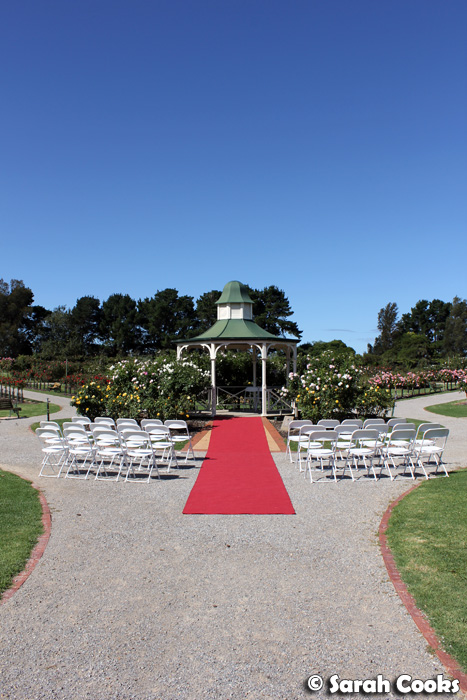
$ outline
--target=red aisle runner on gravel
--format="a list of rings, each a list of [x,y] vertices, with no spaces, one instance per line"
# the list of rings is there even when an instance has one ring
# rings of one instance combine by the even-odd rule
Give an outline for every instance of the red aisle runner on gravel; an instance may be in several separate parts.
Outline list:
[[[257,417],[215,420],[212,427],[209,448],[197,479],[191,491],[184,509],[183,514],[295,514],[294,508],[270,452],[261,418]]]

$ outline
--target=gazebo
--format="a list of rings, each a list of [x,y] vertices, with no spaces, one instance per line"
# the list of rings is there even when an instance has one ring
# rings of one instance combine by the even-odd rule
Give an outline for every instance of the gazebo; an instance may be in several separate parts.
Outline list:
[[[177,341],[177,359],[181,358],[184,352],[193,348],[201,348],[209,351],[211,363],[211,380],[212,396],[211,403],[212,415],[216,415],[217,401],[216,370],[216,358],[220,349],[251,350],[253,354],[253,390],[256,390],[256,357],[258,351],[261,357],[262,367],[261,400],[261,415],[267,415],[268,397],[268,389],[266,379],[266,369],[268,353],[271,348],[285,350],[286,356],[286,373],[288,379],[291,357],[293,364],[293,371],[296,372],[297,345],[299,340],[275,336],[257,325],[253,319],[253,303],[250,297],[246,286],[238,281],[231,281],[226,284],[220,297],[217,302],[217,321],[205,332],[191,339]]]

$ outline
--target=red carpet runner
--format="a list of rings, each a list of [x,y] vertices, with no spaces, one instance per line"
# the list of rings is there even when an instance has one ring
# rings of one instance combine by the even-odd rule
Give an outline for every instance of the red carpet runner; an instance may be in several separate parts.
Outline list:
[[[214,421],[207,455],[182,513],[189,514],[295,514],[293,506],[269,450],[264,428],[261,419],[256,418],[234,418]]]

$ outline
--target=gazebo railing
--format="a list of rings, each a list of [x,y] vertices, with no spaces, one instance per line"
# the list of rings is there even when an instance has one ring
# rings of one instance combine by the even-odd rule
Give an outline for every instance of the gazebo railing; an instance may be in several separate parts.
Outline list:
[[[270,414],[280,413],[278,414],[287,413],[293,413],[293,408],[290,402],[286,401],[283,396],[281,396],[278,389],[274,388],[268,388],[267,391],[267,413]]]
[[[261,414],[262,410],[262,387],[258,386],[254,387],[250,385],[232,387],[220,386],[216,387],[216,409],[239,412],[256,413]],[[288,414],[293,413],[293,406],[281,396],[279,387],[273,388],[268,388],[266,392],[266,412],[269,414]],[[196,397],[196,410],[201,412],[212,411],[212,389],[206,389]]]

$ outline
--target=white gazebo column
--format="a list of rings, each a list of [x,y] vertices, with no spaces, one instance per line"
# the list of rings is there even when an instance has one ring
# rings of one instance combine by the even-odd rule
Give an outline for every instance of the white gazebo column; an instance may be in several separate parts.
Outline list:
[[[217,400],[216,375],[216,347],[215,343],[211,343],[210,351],[211,367],[211,383],[212,399],[211,408],[212,416],[216,416]]]
[[[297,372],[297,346],[298,345],[294,344],[293,349],[293,373],[296,374]]]
[[[262,416],[267,416],[267,385],[266,380],[267,358],[267,348],[266,343],[263,343],[261,347],[262,373]]]
[[[252,346],[252,385],[253,391],[252,395],[253,401],[253,409],[255,413],[257,411],[258,399],[258,395],[256,390],[257,386],[257,366],[256,368],[257,352],[256,347]]]

